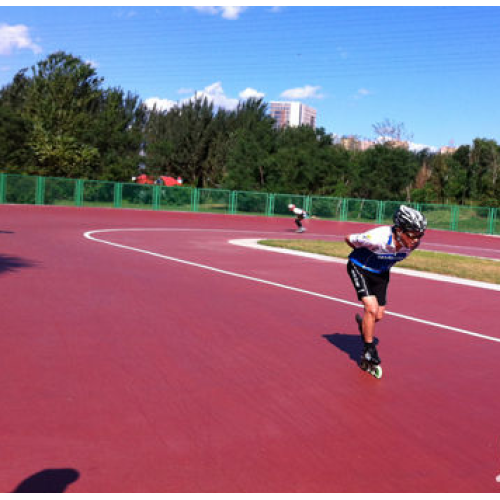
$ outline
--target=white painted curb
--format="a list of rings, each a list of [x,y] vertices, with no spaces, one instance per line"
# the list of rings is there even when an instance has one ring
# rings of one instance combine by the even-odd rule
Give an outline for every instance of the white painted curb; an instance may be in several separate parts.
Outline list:
[[[230,244],[254,249],[274,252],[287,254],[328,262],[346,264],[348,260],[305,252],[263,245],[257,242],[265,240],[261,238],[260,239],[237,239],[229,240]],[[491,290],[500,292],[500,285],[459,278],[431,273],[393,267],[390,272],[410,276],[432,280]]]

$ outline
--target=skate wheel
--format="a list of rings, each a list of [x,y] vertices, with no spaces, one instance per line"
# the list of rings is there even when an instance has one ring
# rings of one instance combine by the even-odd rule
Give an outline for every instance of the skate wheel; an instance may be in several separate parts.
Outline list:
[[[372,371],[373,376],[374,376],[379,379],[382,377],[382,367],[379,365],[378,365],[374,367]]]

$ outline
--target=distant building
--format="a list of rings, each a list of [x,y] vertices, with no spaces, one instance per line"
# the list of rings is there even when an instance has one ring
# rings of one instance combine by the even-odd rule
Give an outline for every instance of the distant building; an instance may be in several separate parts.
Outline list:
[[[452,154],[457,151],[457,148],[452,146],[444,146],[439,149],[441,154]]]
[[[409,150],[409,143],[408,141],[394,140],[390,140],[384,143],[384,144],[394,149],[399,148],[407,150]]]
[[[361,151],[365,151],[375,146],[376,143],[374,141],[368,140],[361,140],[360,143],[360,149]]]
[[[276,120],[276,126],[279,128],[290,126],[296,126],[307,125],[316,128],[317,111],[313,108],[299,102],[286,102],[270,101],[270,116]]]
[[[347,150],[353,151],[358,150],[360,149],[359,144],[360,146],[360,142],[359,139],[354,136],[345,136],[340,139],[340,142],[341,146]]]
[[[360,139],[355,136],[345,136],[340,139],[340,144],[346,149],[352,151],[365,151],[370,148],[374,147],[376,143],[373,141],[365,139]]]

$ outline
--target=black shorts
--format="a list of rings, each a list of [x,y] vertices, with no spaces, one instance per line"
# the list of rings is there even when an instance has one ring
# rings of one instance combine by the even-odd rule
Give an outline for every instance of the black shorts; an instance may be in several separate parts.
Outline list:
[[[386,272],[379,274],[369,272],[355,265],[350,260],[347,265],[347,270],[350,278],[356,290],[358,298],[361,301],[363,297],[372,296],[376,297],[380,306],[386,306],[386,295],[390,277],[390,273]]]

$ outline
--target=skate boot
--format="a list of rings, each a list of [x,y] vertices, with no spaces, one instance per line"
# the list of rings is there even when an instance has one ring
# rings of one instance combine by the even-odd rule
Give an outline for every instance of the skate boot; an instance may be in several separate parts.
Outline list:
[[[371,344],[365,343],[363,353],[361,358],[360,365],[361,369],[368,372],[375,377],[380,379],[382,376],[382,372],[381,361],[378,354],[376,347],[373,343]]]

